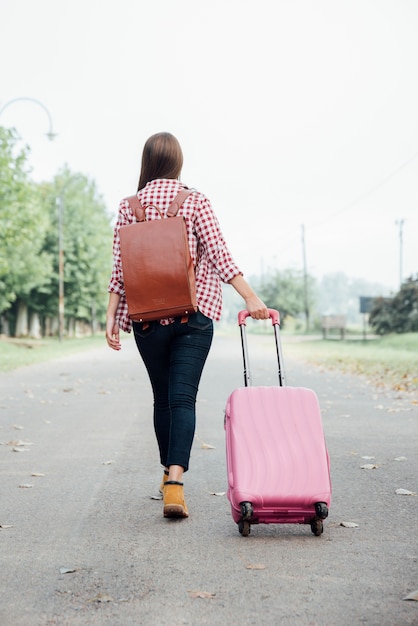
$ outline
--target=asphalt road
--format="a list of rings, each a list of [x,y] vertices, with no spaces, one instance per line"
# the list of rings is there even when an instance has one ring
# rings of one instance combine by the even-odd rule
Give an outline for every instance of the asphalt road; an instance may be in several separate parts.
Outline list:
[[[418,602],[403,599],[418,588],[418,495],[396,495],[397,488],[418,494],[418,405],[414,397],[372,387],[362,378],[309,368],[293,359],[291,344],[283,343],[288,384],[314,388],[318,392],[331,462],[333,500],[323,536],[314,538],[309,526],[281,525],[252,525],[250,537],[242,537],[232,519],[226,495],[225,449],[223,423],[226,398],[236,386],[242,386],[241,350],[238,334],[234,338],[217,335],[201,384],[198,406],[198,426],[185,488],[190,515],[187,520],[164,520],[161,501],[151,498],[157,494],[161,475],[152,426],[150,385],[130,337],[119,354],[106,347],[49,363],[23,368],[0,376],[0,626],[113,626],[248,625],[333,626],[401,626],[418,624]],[[254,384],[276,384],[273,340],[249,338]],[[362,469],[363,465],[376,465],[375,469]]]

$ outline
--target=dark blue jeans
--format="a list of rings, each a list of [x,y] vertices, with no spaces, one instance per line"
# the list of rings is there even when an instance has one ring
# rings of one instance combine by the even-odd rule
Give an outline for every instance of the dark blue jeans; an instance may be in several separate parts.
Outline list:
[[[157,321],[149,323],[148,327],[143,330],[143,323],[134,322],[133,327],[136,344],[146,367],[152,386],[154,398],[154,427],[159,448],[162,466],[179,465],[187,471],[195,431],[196,417],[195,407],[198,388],[204,365],[210,349],[213,335],[213,321],[198,311],[197,313],[190,315],[187,322],[181,323],[181,318],[176,318],[174,323],[164,326]]]

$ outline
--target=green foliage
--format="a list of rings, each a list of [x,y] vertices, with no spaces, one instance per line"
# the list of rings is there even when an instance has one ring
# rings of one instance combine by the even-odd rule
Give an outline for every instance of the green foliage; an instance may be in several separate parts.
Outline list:
[[[89,322],[93,320],[104,321],[106,308],[107,286],[112,264],[112,230],[103,200],[98,194],[95,183],[82,174],[72,172],[65,166],[51,182],[38,185],[31,180],[28,164],[28,149],[18,149],[17,143],[19,139],[15,131],[0,127],[0,315],[13,329],[18,304],[25,304],[30,314],[37,313],[41,320],[58,317],[59,268],[59,221],[58,200],[61,204],[62,228],[62,248],[64,252],[64,297],[66,317]]]
[[[283,271],[276,271],[262,277],[257,288],[258,293],[268,307],[279,310],[281,315],[282,325],[288,317],[297,317],[306,312],[306,306],[311,309],[313,302],[314,279],[308,276],[307,287],[305,290],[305,282],[303,272],[295,269],[287,269]],[[306,295],[308,301],[306,304]]]
[[[30,181],[27,163],[27,151],[23,150],[15,154],[18,137],[14,131],[0,127],[0,312],[7,310],[17,298],[27,300],[32,290],[43,286],[50,278],[52,269],[50,256],[43,252],[44,235],[48,225],[48,218],[43,210],[37,187]]]
[[[377,298],[370,313],[369,320],[370,325],[377,334],[382,335],[390,333],[399,333],[418,332],[418,279],[411,276],[403,284],[399,292],[392,299],[384,298]]]
[[[62,244],[64,259],[64,289],[65,315],[78,319],[91,320],[93,314],[100,319],[104,318],[107,296],[107,285],[111,271],[112,257],[111,245],[112,237],[112,230],[105,206],[97,191],[95,183],[82,174],[72,172],[65,166],[56,176],[51,184],[43,185],[42,192],[45,206],[49,214],[51,227],[45,241],[45,249],[53,258],[54,272],[48,290],[38,294],[40,298],[47,306],[56,308],[58,299],[59,259],[59,215],[61,210],[62,226]]]

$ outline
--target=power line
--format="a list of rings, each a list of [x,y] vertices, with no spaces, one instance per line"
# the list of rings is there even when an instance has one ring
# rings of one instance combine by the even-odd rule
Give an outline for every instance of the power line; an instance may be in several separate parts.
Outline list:
[[[374,193],[383,186],[418,157],[418,151],[411,156],[389,174],[373,186],[353,200],[345,206],[330,214],[322,219],[307,225],[310,230],[311,229],[322,225],[337,216],[352,208],[361,201]],[[290,237],[286,237],[286,244],[280,246],[281,251],[285,251],[294,245],[290,243],[289,238]],[[303,244],[305,247],[305,226],[303,226]],[[289,236],[293,229],[289,228],[287,230]],[[284,241],[284,237],[277,242]]]
[[[395,177],[398,173],[412,162],[418,157],[418,151],[414,155],[405,161],[398,167],[384,178],[378,183],[353,200],[345,206],[330,214],[321,220],[310,225],[311,229],[313,227],[319,226],[328,221],[348,210],[354,207],[355,205],[374,193],[383,186],[390,180]]]

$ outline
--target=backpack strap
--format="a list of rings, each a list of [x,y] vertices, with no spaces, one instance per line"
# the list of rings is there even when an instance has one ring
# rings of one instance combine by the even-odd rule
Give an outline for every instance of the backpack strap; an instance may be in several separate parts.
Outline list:
[[[139,222],[145,221],[146,217],[145,216],[145,211],[140,201],[136,195],[129,197],[125,199],[128,203],[136,218]]]
[[[178,211],[187,197],[195,190],[185,188],[180,191],[174,199],[167,211],[167,217],[172,217],[176,216]]]
[[[167,217],[173,217],[177,215],[178,211],[187,197],[195,190],[191,189],[187,189],[185,188],[180,191],[174,199],[170,205],[167,211]],[[138,197],[135,195],[126,198],[126,202],[127,201],[137,220],[137,221],[142,222],[146,220],[145,210]]]

